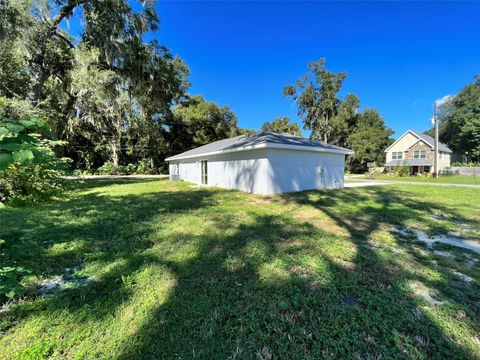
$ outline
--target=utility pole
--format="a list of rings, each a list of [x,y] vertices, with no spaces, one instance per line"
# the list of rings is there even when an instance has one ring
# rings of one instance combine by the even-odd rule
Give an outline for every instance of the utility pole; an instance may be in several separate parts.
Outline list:
[[[433,176],[438,178],[438,150],[439,136],[439,132],[437,114],[437,103],[435,100],[434,105],[434,114],[433,118],[434,124],[435,133],[434,150],[434,172]]]

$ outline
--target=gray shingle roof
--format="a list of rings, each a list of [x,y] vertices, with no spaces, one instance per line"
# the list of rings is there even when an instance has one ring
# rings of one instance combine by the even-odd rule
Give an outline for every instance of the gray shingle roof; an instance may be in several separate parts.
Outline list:
[[[410,159],[406,160],[392,160],[386,163],[385,166],[394,166],[392,167],[401,166],[432,166],[431,162],[425,159]]]
[[[167,161],[176,160],[187,157],[193,157],[208,153],[217,152],[239,151],[246,147],[253,146],[259,144],[270,144],[283,145],[287,148],[290,146],[303,146],[307,148],[313,148],[327,152],[335,152],[352,153],[351,150],[337,146],[296,136],[270,131],[264,131],[249,135],[242,135],[214,142],[208,144],[170,157],[166,159]]]
[[[422,139],[425,142],[433,147],[435,142],[434,138],[426,134],[414,132],[415,131],[410,131],[413,133],[418,137]],[[450,153],[452,153],[452,151],[444,144],[439,142],[439,151]]]

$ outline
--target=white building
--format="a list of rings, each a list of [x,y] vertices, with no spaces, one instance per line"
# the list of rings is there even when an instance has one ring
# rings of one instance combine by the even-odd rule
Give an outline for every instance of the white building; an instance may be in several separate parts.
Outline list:
[[[258,194],[273,194],[314,189],[343,187],[345,155],[353,153],[351,150],[295,136],[267,131],[249,135],[243,135],[211,143],[165,159],[169,162],[169,172],[171,180],[185,180],[196,184],[214,186],[230,189],[235,189]]]
[[[413,175],[420,173],[428,173],[434,171],[433,165],[434,161],[434,140],[431,136],[421,133],[419,133],[409,130],[385,150],[386,154],[386,164],[387,170],[393,172],[397,167],[406,166],[409,168],[409,173]],[[452,152],[445,144],[439,143],[438,170],[440,172],[451,165],[451,158]]]

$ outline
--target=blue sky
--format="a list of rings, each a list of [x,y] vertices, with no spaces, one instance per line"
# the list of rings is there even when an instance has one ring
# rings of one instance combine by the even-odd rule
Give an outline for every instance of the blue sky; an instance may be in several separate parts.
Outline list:
[[[456,92],[480,72],[480,3],[440,2],[373,2],[369,3],[355,2],[209,2],[159,1],[157,7],[161,20],[159,31],[149,36],[157,39],[186,61],[191,70],[191,94],[203,94],[207,100],[230,106],[239,117],[239,126],[258,129],[264,121],[287,115],[301,124],[292,100],[281,95],[284,85],[292,83],[307,71],[307,62],[327,57],[327,68],[335,72],[344,71],[348,73],[341,95],[353,92],[360,98],[362,107],[373,107],[378,109],[398,137],[409,128],[420,131],[428,129],[434,100]]]
[[[480,2],[359,2],[355,2],[221,1],[157,1],[157,9],[161,21],[159,30],[146,36],[146,40],[156,39],[185,61],[191,69],[189,94],[201,94],[209,101],[214,101],[221,105],[229,105],[238,117],[240,126],[259,130],[264,121],[270,121],[279,116],[287,116],[302,125],[293,101],[282,96],[283,87],[294,82],[307,71],[307,63],[325,56],[328,70],[337,72],[344,71],[348,73],[340,97],[353,91],[361,100],[361,106],[378,109],[397,138],[408,129],[423,131],[428,129],[434,100],[456,93],[476,75],[480,74]],[[74,21],[69,29],[71,33],[78,34],[79,24]]]

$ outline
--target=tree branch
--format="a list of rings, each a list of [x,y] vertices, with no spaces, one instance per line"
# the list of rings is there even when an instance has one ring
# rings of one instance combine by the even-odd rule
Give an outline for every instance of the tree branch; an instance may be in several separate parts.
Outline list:
[[[76,48],[75,47],[69,39],[62,34],[58,32],[55,32],[54,35],[55,36],[62,40],[72,49]]]
[[[58,27],[58,26],[62,20],[72,14],[73,10],[78,6],[83,4],[89,1],[90,0],[69,0],[67,4],[62,8],[52,20],[52,27]]]
[[[1,84],[3,88],[16,98],[21,99],[22,97],[7,87],[5,84],[1,83],[0,82],[0,86]]]

